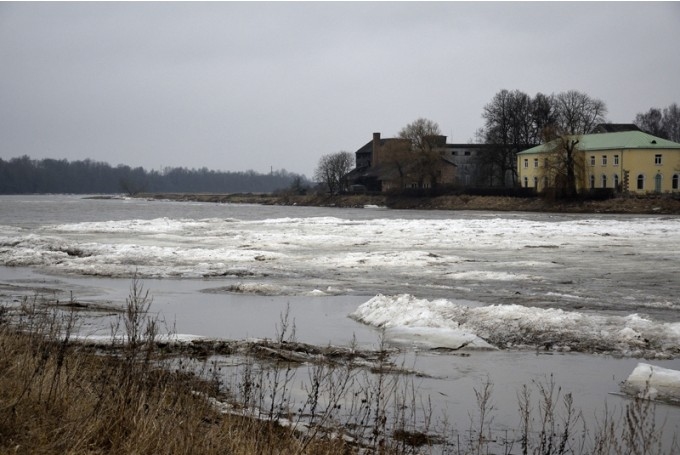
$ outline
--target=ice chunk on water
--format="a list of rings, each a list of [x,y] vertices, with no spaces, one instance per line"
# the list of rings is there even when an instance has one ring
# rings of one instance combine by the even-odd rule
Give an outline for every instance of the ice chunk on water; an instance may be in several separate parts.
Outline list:
[[[461,349],[497,349],[478,336],[460,329],[446,328],[420,327],[398,327],[385,330],[386,339],[392,343],[409,345],[421,348],[430,349],[458,350]]]
[[[594,352],[618,352],[624,355],[671,356],[678,354],[678,331],[680,323],[665,323],[651,320],[635,314],[626,316],[607,316],[557,309],[532,307],[513,304],[509,305],[490,305],[454,299],[426,300],[406,294],[391,296],[379,295],[362,304],[350,317],[366,324],[386,329],[388,337],[392,335],[401,342],[409,339],[416,345],[437,347],[445,337],[447,347],[475,339],[469,346],[511,348],[531,348],[561,351]]]
[[[621,390],[627,394],[644,398],[663,401],[680,404],[680,371],[664,368],[640,362],[622,385]]]
[[[350,317],[364,323],[384,328],[388,341],[395,343],[410,344],[430,349],[441,348],[457,350],[463,348],[494,349],[494,347],[472,332],[461,329],[455,320],[447,318],[442,314],[448,308],[452,308],[452,302],[442,299],[431,301],[423,299],[418,299],[411,295],[386,296],[378,295],[359,307]]]

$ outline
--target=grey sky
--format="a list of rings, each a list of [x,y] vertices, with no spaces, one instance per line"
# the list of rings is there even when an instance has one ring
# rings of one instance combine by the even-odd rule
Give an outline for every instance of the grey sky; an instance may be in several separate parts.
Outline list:
[[[468,142],[482,123],[482,109],[501,88],[550,94],[575,88],[606,102],[612,122],[631,122],[636,113],[680,101],[680,3],[533,3],[388,3],[228,3],[4,3],[0,3],[0,158],[6,159],[27,154],[33,158],[86,159],[158,169],[166,166],[268,172],[271,167],[311,175],[320,155],[344,150],[352,152],[368,141],[375,130],[389,137],[420,116],[436,121],[451,142]]]

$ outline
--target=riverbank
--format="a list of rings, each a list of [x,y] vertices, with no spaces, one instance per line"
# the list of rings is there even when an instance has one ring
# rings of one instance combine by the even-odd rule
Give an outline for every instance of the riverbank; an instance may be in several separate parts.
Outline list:
[[[368,206],[376,206],[397,209],[511,211],[538,212],[636,214],[665,214],[680,215],[680,200],[663,195],[642,197],[632,196],[601,200],[556,201],[538,197],[530,198],[495,196],[449,195],[433,197],[415,197],[380,195],[338,195],[316,194],[308,195],[240,194],[159,193],[140,193],[135,197],[159,200],[192,201],[199,202],[310,206],[329,207],[362,208]]]

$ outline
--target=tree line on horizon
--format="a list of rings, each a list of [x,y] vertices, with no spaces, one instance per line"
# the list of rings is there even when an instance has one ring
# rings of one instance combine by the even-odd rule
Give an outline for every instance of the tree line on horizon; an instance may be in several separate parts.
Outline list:
[[[27,156],[6,160],[0,159],[0,194],[30,194],[53,193],[90,194],[109,194],[124,193],[132,195],[142,192],[238,193],[244,192],[265,193],[294,187],[299,188],[309,183],[305,176],[283,170],[279,170],[264,174],[250,170],[243,172],[234,172],[214,171],[208,169],[166,168],[161,171],[152,170],[148,171],[141,167],[133,168],[123,164],[113,167],[107,163],[90,160],[69,161],[65,159],[48,159],[34,160]]]

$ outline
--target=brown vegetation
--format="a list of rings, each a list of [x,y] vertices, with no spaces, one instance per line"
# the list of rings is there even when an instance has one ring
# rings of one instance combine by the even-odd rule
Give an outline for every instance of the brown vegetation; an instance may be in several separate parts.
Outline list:
[[[147,193],[138,196],[151,199],[225,203],[247,203],[252,204],[360,208],[370,205],[380,206],[396,209],[449,210],[523,211],[530,212],[580,213],[642,214],[680,214],[680,199],[664,195],[640,197],[636,196],[614,198],[606,200],[553,200],[533,196],[529,198],[498,196],[447,195],[434,197],[415,197],[384,195],[331,195],[321,194],[299,195],[245,194],[221,194],[161,193]]]
[[[518,429],[493,430],[492,384],[487,382],[474,391],[478,409],[471,410],[468,430],[454,430],[457,423],[434,417],[429,400],[423,401],[412,379],[414,372],[395,366],[385,345],[370,353],[354,349],[316,348],[294,341],[295,328],[283,314],[274,340],[259,344],[199,343],[194,350],[173,349],[156,338],[156,321],[148,317],[150,298],[135,279],[121,320],[122,336],[114,326],[111,345],[88,345],[72,341],[76,321],[75,312],[41,305],[39,299],[25,299],[20,308],[0,308],[0,453],[39,454],[174,454],[178,453],[281,454],[408,454],[438,452],[456,454],[509,453],[536,454],[650,454],[671,453],[679,447],[662,447],[662,429],[654,420],[654,405],[643,398],[634,398],[618,418],[606,411],[595,426],[587,427],[583,416],[574,408],[570,394],[563,393],[553,380],[534,384],[533,390],[525,386],[519,394]],[[236,376],[226,383],[218,365],[208,360],[215,354],[241,358]],[[301,403],[291,398],[296,368],[308,365]]]

